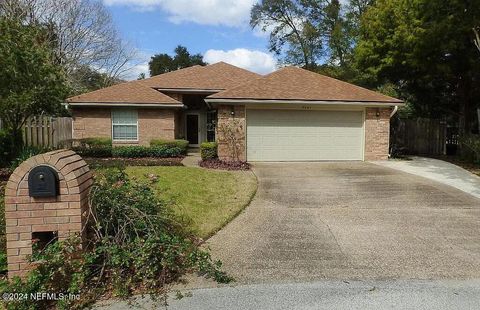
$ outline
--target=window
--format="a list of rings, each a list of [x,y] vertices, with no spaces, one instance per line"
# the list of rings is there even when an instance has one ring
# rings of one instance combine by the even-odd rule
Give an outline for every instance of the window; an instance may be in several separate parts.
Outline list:
[[[134,141],[138,140],[138,116],[137,111],[133,110],[112,110],[112,137],[114,141]]]
[[[215,132],[217,120],[217,111],[208,111],[207,114],[207,141],[210,142],[215,142]]]

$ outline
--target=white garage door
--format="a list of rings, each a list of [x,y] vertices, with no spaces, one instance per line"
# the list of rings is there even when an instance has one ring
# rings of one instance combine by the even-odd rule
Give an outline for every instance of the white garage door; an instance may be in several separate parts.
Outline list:
[[[363,160],[363,111],[325,111],[303,110],[253,110],[247,110],[247,161],[305,161],[328,160]]]

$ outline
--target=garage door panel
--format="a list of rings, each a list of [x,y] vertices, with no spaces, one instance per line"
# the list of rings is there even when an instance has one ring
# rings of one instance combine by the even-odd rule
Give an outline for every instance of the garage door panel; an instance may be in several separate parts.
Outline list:
[[[303,161],[326,160],[361,160],[363,156],[363,115],[361,111],[320,111],[286,110],[247,110],[247,160],[252,161]]]

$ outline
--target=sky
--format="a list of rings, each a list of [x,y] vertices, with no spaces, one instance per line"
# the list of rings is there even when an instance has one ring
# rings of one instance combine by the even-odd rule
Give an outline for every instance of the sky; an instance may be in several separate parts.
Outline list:
[[[143,71],[148,77],[148,61],[153,54],[164,53],[173,54],[173,49],[179,44],[187,47],[190,52],[204,54],[204,61],[211,63],[223,61],[262,74],[270,73],[276,69],[275,57],[267,50],[268,35],[257,29],[252,30],[249,25],[250,9],[256,0],[102,0],[111,13],[115,24],[124,38],[129,41],[138,49],[139,61],[127,78],[134,79]]]

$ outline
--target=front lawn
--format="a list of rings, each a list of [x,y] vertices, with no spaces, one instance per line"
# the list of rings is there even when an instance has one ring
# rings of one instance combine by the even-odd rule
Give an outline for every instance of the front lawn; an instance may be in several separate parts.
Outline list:
[[[206,238],[212,235],[232,219],[249,203],[256,191],[257,185],[256,179],[253,173],[249,171],[224,171],[212,170],[190,167],[168,167],[157,166],[153,167],[127,167],[126,172],[132,177],[142,180],[148,180],[150,174],[159,178],[152,186],[159,197],[170,204],[178,215],[191,220],[191,228],[199,237]]]

